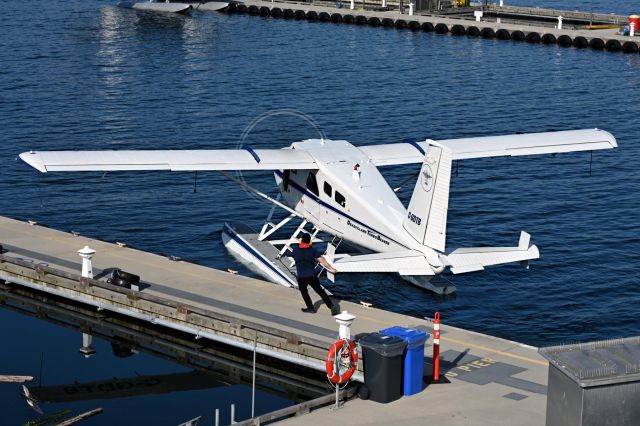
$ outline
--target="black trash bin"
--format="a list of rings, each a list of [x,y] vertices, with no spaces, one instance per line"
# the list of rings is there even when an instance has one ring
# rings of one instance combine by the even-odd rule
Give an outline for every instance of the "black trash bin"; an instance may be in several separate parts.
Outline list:
[[[364,378],[364,382],[369,391],[369,398],[375,402],[387,403],[399,399],[403,393],[402,381],[403,353],[406,347],[407,342],[399,337],[383,335],[379,333],[372,333],[361,338],[360,343],[362,347]]]

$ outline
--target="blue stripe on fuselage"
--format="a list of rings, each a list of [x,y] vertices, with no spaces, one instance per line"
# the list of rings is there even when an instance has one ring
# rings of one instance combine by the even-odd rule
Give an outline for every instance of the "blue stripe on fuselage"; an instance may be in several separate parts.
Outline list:
[[[406,248],[406,246],[393,239],[369,226],[357,219],[341,211],[327,203],[322,200],[314,194],[310,192],[292,180],[289,184],[319,204],[346,218],[351,220],[365,227],[399,245]],[[274,171],[279,177],[283,179],[283,172],[279,170]]]

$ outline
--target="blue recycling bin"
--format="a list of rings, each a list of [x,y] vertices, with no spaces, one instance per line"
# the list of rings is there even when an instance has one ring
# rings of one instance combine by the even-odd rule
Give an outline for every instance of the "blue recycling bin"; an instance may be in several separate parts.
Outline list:
[[[407,347],[404,354],[403,371],[403,394],[407,396],[419,393],[422,389],[424,366],[424,345],[430,334],[417,329],[396,326],[387,329],[381,330],[380,333],[386,335],[399,337],[407,342]]]

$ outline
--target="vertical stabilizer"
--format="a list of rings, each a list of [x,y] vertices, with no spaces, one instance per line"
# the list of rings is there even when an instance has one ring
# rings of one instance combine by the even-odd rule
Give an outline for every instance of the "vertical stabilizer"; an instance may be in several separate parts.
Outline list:
[[[414,191],[408,207],[407,215],[404,220],[403,227],[420,243],[439,251],[444,251],[445,247],[447,215],[452,159],[451,151],[443,146],[429,144]]]

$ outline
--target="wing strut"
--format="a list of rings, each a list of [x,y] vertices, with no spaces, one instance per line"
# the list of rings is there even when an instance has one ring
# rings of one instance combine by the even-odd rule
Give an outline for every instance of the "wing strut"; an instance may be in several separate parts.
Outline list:
[[[238,184],[247,190],[272,203],[279,207],[283,208],[290,213],[300,218],[304,219],[304,216],[287,206],[275,199],[254,188],[246,183],[224,171],[219,171],[221,174],[230,180]]]

